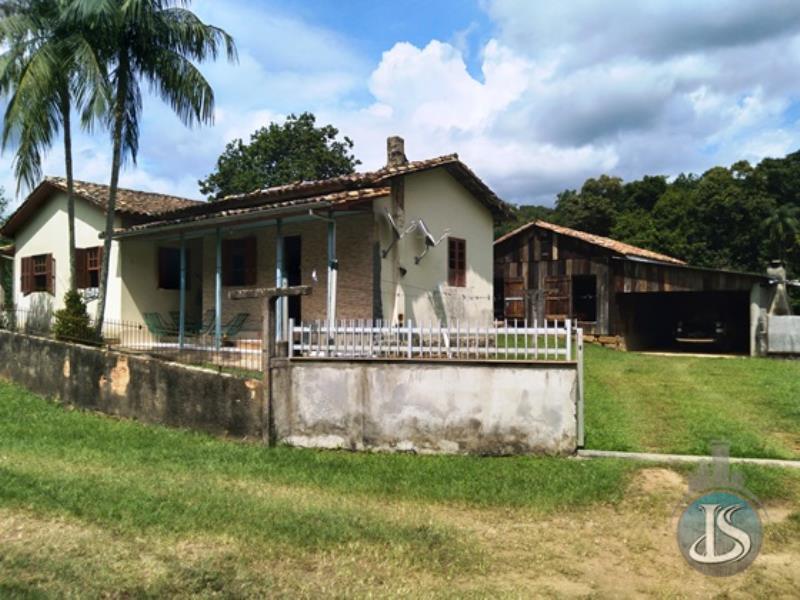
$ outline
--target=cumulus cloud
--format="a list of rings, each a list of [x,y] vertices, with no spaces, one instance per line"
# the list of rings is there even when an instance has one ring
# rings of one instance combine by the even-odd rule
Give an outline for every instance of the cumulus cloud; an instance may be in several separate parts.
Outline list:
[[[451,34],[449,42],[433,39],[418,45],[399,39],[379,56],[367,56],[354,45],[354,36],[369,36],[369,31],[337,32],[258,2],[198,0],[194,6],[202,17],[234,33],[240,48],[240,64],[232,67],[222,62],[202,67],[218,93],[215,127],[188,130],[156,99],[146,98],[140,163],[123,174],[125,184],[197,197],[196,181],[210,172],[225,144],[289,113],[310,110],[352,138],[365,168],[377,168],[385,162],[385,137],[396,133],[405,137],[408,157],[422,158],[456,151],[507,201],[551,203],[558,191],[579,186],[585,178],[607,172],[628,178],[657,173],[671,175],[744,159],[754,160],[795,150],[800,140],[795,122],[800,94],[800,3],[777,0],[686,0],[535,2],[524,0],[485,0],[483,5],[493,24],[493,31],[475,31],[477,24]],[[76,143],[81,157],[75,173],[81,178],[107,181],[109,145],[106,136],[79,134]],[[0,183],[12,188],[7,157],[0,161]],[[62,173],[58,148],[48,157],[47,171]]]

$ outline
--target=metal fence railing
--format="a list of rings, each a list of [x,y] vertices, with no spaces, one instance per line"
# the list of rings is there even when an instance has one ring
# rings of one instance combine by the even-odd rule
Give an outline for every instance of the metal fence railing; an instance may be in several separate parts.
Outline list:
[[[481,325],[458,321],[449,324],[408,322],[401,324],[378,320],[317,321],[297,324],[292,319],[289,323],[288,352],[290,357],[349,358],[376,358],[462,360],[582,361],[581,330],[570,321],[546,320],[539,322],[514,321]],[[93,334],[83,337],[56,335],[55,316],[49,311],[18,309],[0,309],[0,329],[151,355],[158,358],[251,375],[263,369],[263,343],[261,331],[243,329],[235,336],[217,341],[213,334],[186,331],[181,338],[176,325],[165,321],[159,327],[131,321],[105,320],[101,337]]]
[[[344,358],[473,359],[480,360],[577,361],[579,352],[576,338],[581,332],[569,321],[546,320],[539,322],[513,321],[490,325],[480,325],[457,321],[451,324],[433,323],[422,324],[409,322],[405,324],[364,320],[335,321],[335,323],[320,321],[301,323],[290,321],[289,356]]]
[[[146,354],[162,359],[235,372],[253,373],[262,369],[262,335],[260,330],[243,330],[235,337],[223,337],[218,343],[213,334],[186,331],[181,338],[177,326],[166,319],[156,328],[135,321],[105,320],[100,337],[94,333],[95,321],[90,318],[88,332],[83,328],[69,328],[66,334],[57,331],[56,318],[52,311],[20,309],[0,309],[0,329],[77,343],[101,346],[132,352]],[[76,329],[83,331],[75,334]]]

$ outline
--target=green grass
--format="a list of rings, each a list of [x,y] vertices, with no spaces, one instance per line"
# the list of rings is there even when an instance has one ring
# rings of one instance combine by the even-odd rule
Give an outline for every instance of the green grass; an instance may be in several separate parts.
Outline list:
[[[549,569],[570,560],[563,554],[581,545],[584,533],[566,545],[557,531],[566,522],[591,522],[612,532],[625,525],[625,511],[652,511],[657,522],[664,522],[677,497],[650,496],[648,502],[631,504],[630,485],[642,465],[628,461],[517,457],[417,456],[301,450],[227,441],[192,432],[140,424],[62,407],[9,383],[0,381],[0,597],[262,597],[266,595],[362,595],[381,592],[391,595],[460,595],[460,591],[493,596],[505,590],[504,568],[522,575],[541,561],[555,561]],[[747,486],[761,500],[800,504],[800,475],[781,470],[746,467]],[[539,521],[556,523],[546,546],[540,546],[534,532]],[[800,528],[793,515],[780,532],[788,548]],[[497,526],[505,532],[501,537],[492,533]]]
[[[597,449],[696,454],[709,454],[712,441],[729,442],[731,455],[782,459],[800,458],[800,362],[768,359],[661,356],[615,351],[588,344],[585,351],[585,387],[586,447]]]

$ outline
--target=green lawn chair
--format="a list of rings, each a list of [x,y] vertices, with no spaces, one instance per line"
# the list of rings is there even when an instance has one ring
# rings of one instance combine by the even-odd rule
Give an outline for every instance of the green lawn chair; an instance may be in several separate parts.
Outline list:
[[[224,325],[222,329],[224,337],[228,337],[228,338],[236,336],[241,330],[249,317],[249,313],[237,313],[228,323]]]
[[[249,313],[238,313],[227,323],[221,325],[221,333],[223,337],[232,337],[238,334],[249,317]],[[211,310],[206,313],[207,318],[211,312],[207,325],[205,323],[201,331],[204,335],[214,336],[215,332],[215,315],[213,310]]]
[[[185,322],[185,331],[190,334],[195,334],[205,332],[207,331],[209,327],[213,326],[215,313],[215,309],[210,309],[205,312],[201,321],[194,321],[187,318]],[[179,330],[180,322],[180,311],[171,311],[169,313],[176,331]]]
[[[165,324],[160,314],[155,312],[148,313],[144,313],[143,317],[146,325],[151,334],[160,337],[176,335],[177,331],[169,325]]]

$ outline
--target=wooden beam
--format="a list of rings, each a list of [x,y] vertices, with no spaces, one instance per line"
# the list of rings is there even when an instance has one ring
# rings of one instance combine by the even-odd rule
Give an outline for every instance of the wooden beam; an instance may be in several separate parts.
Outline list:
[[[310,285],[300,285],[281,288],[276,287],[262,288],[252,288],[232,291],[228,293],[228,298],[232,300],[276,297],[309,295],[312,289]]]

